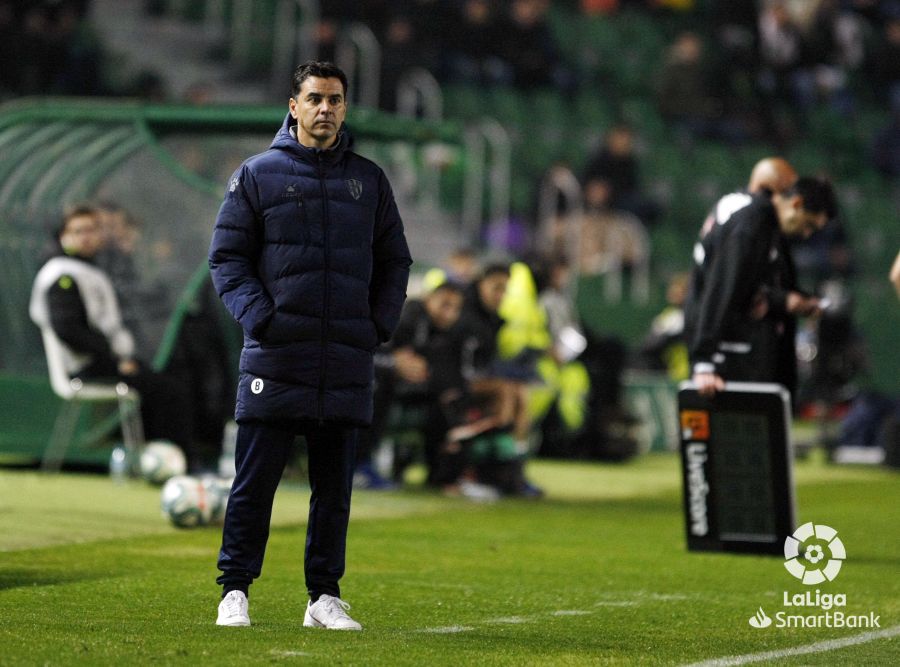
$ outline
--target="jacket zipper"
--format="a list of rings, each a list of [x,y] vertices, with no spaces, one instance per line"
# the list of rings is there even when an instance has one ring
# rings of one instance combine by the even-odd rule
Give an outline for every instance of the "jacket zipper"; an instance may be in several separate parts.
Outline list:
[[[324,421],[325,384],[327,365],[327,328],[330,309],[329,289],[330,285],[329,277],[330,255],[329,222],[329,216],[327,190],[324,172],[322,165],[322,158],[321,153],[318,157],[318,172],[322,197],[324,258],[323,284],[324,288],[323,303],[323,314],[321,330],[321,347],[320,374],[318,392],[318,418],[321,425]]]

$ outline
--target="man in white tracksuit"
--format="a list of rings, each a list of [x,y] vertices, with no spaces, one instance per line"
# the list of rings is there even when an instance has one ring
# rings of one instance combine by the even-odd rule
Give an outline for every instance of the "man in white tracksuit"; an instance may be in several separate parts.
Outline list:
[[[190,462],[193,424],[189,395],[183,386],[166,376],[146,369],[137,359],[133,335],[123,324],[116,292],[107,275],[92,262],[104,245],[96,208],[88,205],[79,205],[67,211],[57,234],[59,252],[44,264],[34,281],[29,309],[31,318],[44,332],[57,337],[63,350],[65,368],[70,377],[85,380],[124,381],[139,392],[145,433],[148,439],[169,439],[184,449]]]

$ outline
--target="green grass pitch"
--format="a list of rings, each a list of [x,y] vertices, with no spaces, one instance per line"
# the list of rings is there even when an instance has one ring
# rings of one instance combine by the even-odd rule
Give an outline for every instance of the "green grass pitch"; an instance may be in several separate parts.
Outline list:
[[[301,564],[307,492],[286,484],[279,490],[264,574],[251,590],[251,628],[218,628],[214,624],[218,590],[214,583],[220,528],[176,530],[158,515],[159,490],[136,481],[117,485],[99,476],[0,471],[0,665],[120,665],[143,664],[225,665],[294,663],[360,665],[674,665],[778,650],[763,665],[900,665],[900,479],[888,470],[830,466],[816,459],[798,463],[796,471],[799,518],[836,527],[848,553],[839,576],[820,591],[846,594],[848,614],[876,613],[886,634],[872,639],[866,629],[750,627],[748,619],[761,606],[771,618],[783,608],[783,595],[805,591],[775,557],[687,553],[684,544],[677,459],[672,455],[654,455],[620,466],[533,462],[529,474],[549,492],[545,501],[505,501],[483,506],[413,490],[387,493],[356,492],[350,529],[347,572],[341,588],[364,632],[344,633],[302,628],[305,594]],[[795,656],[788,651],[807,645],[815,650]],[[852,637],[849,645],[830,641]]]

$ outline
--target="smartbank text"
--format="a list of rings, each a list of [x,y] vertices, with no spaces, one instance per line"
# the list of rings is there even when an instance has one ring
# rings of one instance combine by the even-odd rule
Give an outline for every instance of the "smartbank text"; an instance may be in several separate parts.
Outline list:
[[[880,616],[870,611],[868,615],[860,615],[846,614],[840,611],[826,612],[824,614],[802,615],[789,614],[783,611],[775,613],[775,626],[779,628],[816,628],[820,627],[831,628],[880,628]]]
[[[808,591],[791,595],[787,591],[783,592],[783,606],[788,607],[817,607],[826,613],[803,615],[780,611],[775,614],[775,626],[779,628],[819,627],[834,628],[880,628],[880,616],[871,611],[866,615],[860,615],[848,614],[840,610],[830,611],[833,607],[843,607],[847,605],[846,594],[840,593],[836,594],[824,593],[817,589],[813,591]]]

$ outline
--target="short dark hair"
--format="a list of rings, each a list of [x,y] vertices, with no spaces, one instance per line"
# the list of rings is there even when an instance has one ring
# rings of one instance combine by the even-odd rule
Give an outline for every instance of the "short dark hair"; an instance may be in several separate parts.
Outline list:
[[[789,197],[798,195],[803,199],[803,209],[812,214],[825,213],[829,220],[834,219],[838,212],[837,198],[832,184],[827,179],[816,177],[801,177],[783,194]]]
[[[291,83],[291,97],[295,98],[299,95],[303,82],[310,77],[325,78],[338,78],[341,82],[343,89],[344,96],[346,97],[348,85],[348,81],[346,75],[341,69],[331,62],[310,60],[298,66],[293,73]]]
[[[63,213],[60,223],[55,231],[55,238],[60,239],[65,232],[69,221],[76,217],[89,216],[97,220],[98,212],[98,208],[92,204],[88,203],[79,203],[66,207]]]
[[[443,292],[452,293],[463,297],[463,288],[455,282],[445,281],[436,286],[429,292],[428,296],[434,295]]]
[[[503,275],[509,278],[510,274],[510,268],[508,264],[502,263],[492,263],[484,268],[477,282],[479,282],[494,275]]]

